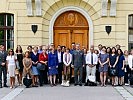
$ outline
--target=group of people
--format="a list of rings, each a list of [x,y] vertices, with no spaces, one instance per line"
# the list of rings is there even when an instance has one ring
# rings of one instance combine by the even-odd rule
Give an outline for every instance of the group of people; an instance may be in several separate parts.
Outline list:
[[[133,51],[132,49],[129,56],[129,51],[125,50],[124,52],[120,49],[120,45],[116,45],[115,47],[108,47],[102,46],[100,43],[98,46],[98,50],[94,49],[94,46],[91,46],[89,50],[83,46],[81,49],[80,44],[78,44],[72,43],[72,48],[70,49],[64,46],[58,45],[56,49],[55,48],[53,43],[49,46],[33,46],[35,47],[29,46],[28,45],[27,50],[24,54],[22,48],[19,44],[14,52],[13,48],[12,50],[11,48],[7,53],[3,45],[0,46],[0,88],[4,87],[8,87],[7,84],[7,73],[9,74],[10,80],[10,87],[11,89],[15,87],[15,79],[17,78],[18,85],[22,85],[23,84],[22,79],[23,81],[23,77],[30,77],[32,80],[32,87],[44,86],[43,85],[43,84],[47,84],[49,83],[51,87],[58,85],[56,84],[60,84],[63,86],[70,86],[70,83],[74,82],[74,86],[78,86],[76,85],[82,86],[83,82],[87,87],[89,79],[89,81],[93,80],[94,83],[100,82],[102,87],[105,87],[109,79],[113,87],[117,85],[121,86],[125,84],[125,85],[129,85],[129,75],[132,73],[133,69]],[[3,82],[5,84],[2,84],[2,72],[4,77]],[[115,74],[110,72],[115,70]]]

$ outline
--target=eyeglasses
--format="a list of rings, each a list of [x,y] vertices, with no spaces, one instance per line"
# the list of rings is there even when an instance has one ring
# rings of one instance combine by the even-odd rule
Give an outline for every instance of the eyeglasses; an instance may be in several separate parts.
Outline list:
[[[12,52],[14,51],[9,51]]]

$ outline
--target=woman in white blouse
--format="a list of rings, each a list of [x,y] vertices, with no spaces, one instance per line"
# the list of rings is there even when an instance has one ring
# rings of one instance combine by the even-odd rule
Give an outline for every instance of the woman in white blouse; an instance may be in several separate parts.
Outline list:
[[[64,80],[62,80],[62,84],[60,85],[66,86],[70,86],[69,82],[70,80],[70,67],[72,60],[72,56],[69,52],[70,50],[71,49],[67,48],[65,53],[63,55],[64,71]]]
[[[10,48],[9,53],[6,59],[7,61],[7,68],[8,66],[7,71],[9,73],[10,81],[10,88],[12,89],[15,84],[15,71],[16,67],[15,62],[17,59],[17,58],[18,57],[14,56],[14,52],[12,48],[11,50]]]

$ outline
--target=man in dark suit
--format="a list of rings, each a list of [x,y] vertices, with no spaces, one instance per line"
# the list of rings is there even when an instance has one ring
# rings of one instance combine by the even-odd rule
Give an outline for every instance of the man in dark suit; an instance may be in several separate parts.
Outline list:
[[[57,47],[56,55],[57,53],[58,61],[58,77],[57,77],[59,80],[60,85],[62,82],[62,78],[63,64],[63,52],[61,50],[61,46],[59,44]]]
[[[76,44],[76,49],[73,53],[73,54],[72,58],[73,56],[72,60],[72,64],[74,67],[74,77],[75,85],[74,83],[75,86],[78,85],[82,86],[82,72],[84,65],[85,67],[85,62],[84,55],[83,51],[80,50],[80,44]],[[78,78],[78,70],[79,72],[79,81]]]
[[[7,54],[4,50],[4,46],[1,46],[0,57],[0,88],[2,88],[2,74],[3,72],[4,80],[4,87],[9,87],[5,84],[7,83],[7,74],[6,61]]]

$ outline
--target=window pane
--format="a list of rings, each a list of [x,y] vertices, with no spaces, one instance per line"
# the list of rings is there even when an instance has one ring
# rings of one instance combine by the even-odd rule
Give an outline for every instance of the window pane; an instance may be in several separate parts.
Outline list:
[[[0,45],[4,45],[4,40],[2,39],[0,39]]]
[[[7,45],[6,43],[7,47],[7,51],[9,49],[13,49],[14,47],[14,41],[7,40]]]
[[[4,26],[4,15],[0,15],[0,26]]]
[[[4,30],[0,30],[0,39],[4,39]]]
[[[14,31],[12,30],[7,30],[7,40],[14,40]]]
[[[14,26],[14,16],[12,15],[7,15],[7,26]]]

